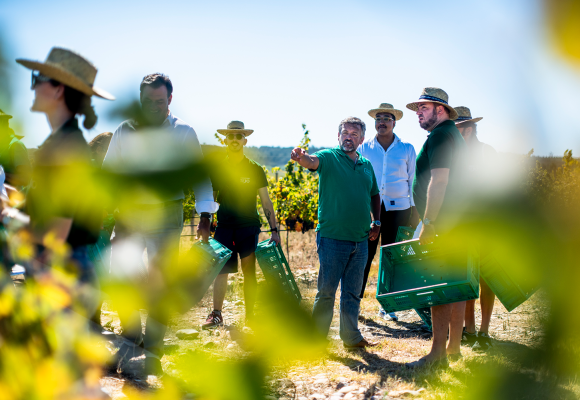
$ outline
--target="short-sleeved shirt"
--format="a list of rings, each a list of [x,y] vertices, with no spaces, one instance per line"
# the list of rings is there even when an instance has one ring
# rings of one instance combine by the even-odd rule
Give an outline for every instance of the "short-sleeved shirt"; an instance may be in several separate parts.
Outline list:
[[[359,242],[367,240],[371,221],[371,197],[380,193],[371,162],[358,153],[358,159],[356,163],[343,151],[337,146],[336,148],[321,150],[313,154],[319,159],[319,165],[317,171],[319,175],[319,194],[318,223],[317,230],[322,237],[346,241]]]
[[[413,197],[420,217],[424,218],[427,200],[427,192],[431,177],[431,169],[444,168],[450,169],[449,179],[442,206],[437,217],[437,224],[447,220],[453,211],[453,204],[457,204],[461,191],[461,186],[467,153],[467,144],[456,127],[454,121],[448,120],[438,125],[429,135],[417,157],[415,177],[413,183]]]
[[[258,189],[267,187],[267,180],[265,172],[261,165],[250,159],[245,156],[241,161],[236,163],[232,162],[230,158],[226,157],[221,163],[216,164],[210,173],[213,188],[218,194],[217,201],[220,205],[217,214],[217,221],[218,227],[229,228],[239,228],[255,226],[261,226],[257,208],[257,203]]]
[[[53,218],[72,218],[72,225],[66,242],[74,248],[95,243],[98,237],[102,220],[103,208],[102,201],[96,197],[97,193],[87,193],[86,179],[92,167],[90,150],[81,130],[78,126],[78,120],[73,117],[58,130],[51,134],[35,153],[35,164],[32,175],[32,184],[27,196],[27,211],[31,217],[32,224],[39,227],[47,226]]]
[[[0,165],[2,165],[6,173],[11,174],[16,173],[16,168],[23,165],[30,167],[30,161],[28,156],[28,152],[25,146],[14,133],[12,129],[10,128],[0,131]]]

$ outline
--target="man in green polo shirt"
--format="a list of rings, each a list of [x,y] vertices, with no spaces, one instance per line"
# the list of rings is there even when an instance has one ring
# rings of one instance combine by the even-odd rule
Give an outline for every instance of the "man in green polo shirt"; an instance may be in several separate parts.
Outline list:
[[[322,150],[310,155],[297,146],[292,152],[290,157],[304,167],[319,172],[319,198],[317,236],[317,248],[320,264],[318,280],[318,289],[313,308],[313,318],[320,332],[324,335],[328,334],[333,316],[335,296],[339,284],[341,284],[340,315],[340,336],[346,348],[362,348],[374,345],[363,338],[358,326],[358,318],[360,310],[360,295],[368,252],[368,239],[377,240],[380,230],[380,196],[372,164],[357,151],[358,146],[364,141],[365,125],[359,118],[349,117],[340,122],[338,134],[339,146],[331,149]]]
[[[13,130],[9,127],[9,120],[13,117],[0,110],[0,164],[3,168],[6,174],[6,183],[16,187],[18,189],[28,185],[30,179],[31,167],[26,146],[19,140],[23,137],[15,134]]]
[[[452,229],[460,216],[461,176],[463,172],[463,164],[467,151],[467,145],[453,122],[457,117],[457,113],[448,103],[448,94],[440,88],[424,88],[418,101],[408,104],[407,108],[416,111],[421,128],[429,132],[427,139],[417,157],[415,175],[413,183],[413,196],[418,213],[422,220],[422,227],[419,238],[421,244],[432,243],[436,235],[444,235]],[[420,367],[429,364],[440,366],[448,366],[448,357],[453,360],[461,357],[460,348],[465,310],[465,301],[432,307],[433,339],[431,352],[419,360],[406,365],[412,368]],[[449,343],[447,346],[447,334],[449,330]]]
[[[214,194],[220,207],[217,213],[217,225],[214,238],[232,251],[232,255],[214,282],[213,303],[213,310],[208,316],[201,328],[209,329],[223,324],[222,308],[227,289],[228,274],[238,272],[238,256],[239,256],[244,277],[244,295],[246,311],[246,324],[250,324],[252,320],[257,288],[255,251],[257,247],[261,224],[257,209],[257,197],[259,196],[272,233],[271,241],[280,242],[274,209],[268,193],[266,174],[261,166],[244,155],[244,147],[247,143],[247,138],[254,130],[246,129],[242,121],[231,121],[225,129],[218,129],[217,132],[225,136],[225,143],[227,147],[227,157],[215,166],[210,173]]]

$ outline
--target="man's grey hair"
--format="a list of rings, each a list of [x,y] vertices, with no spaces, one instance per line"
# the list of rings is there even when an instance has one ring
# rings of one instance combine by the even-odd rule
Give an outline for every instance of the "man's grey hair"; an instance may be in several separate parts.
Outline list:
[[[343,129],[345,124],[349,123],[350,124],[357,125],[361,127],[363,137],[365,135],[366,127],[365,123],[359,118],[355,117],[349,117],[344,119],[340,122],[339,129],[339,133],[341,133]]]

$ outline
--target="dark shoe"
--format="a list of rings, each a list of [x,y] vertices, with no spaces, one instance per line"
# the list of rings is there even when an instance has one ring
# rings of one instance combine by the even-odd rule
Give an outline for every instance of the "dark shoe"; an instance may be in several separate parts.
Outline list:
[[[471,333],[467,332],[465,326],[463,329],[461,344],[467,346],[473,346],[477,341],[478,336],[477,333]]]
[[[221,312],[216,312],[216,310],[213,310],[208,316],[205,323],[202,325],[202,329],[210,329],[218,326],[222,326],[223,324],[223,318]]]
[[[143,355],[143,350],[141,347],[123,343],[119,350],[114,354],[113,359],[107,366],[107,371],[114,373],[121,373],[126,370],[129,362],[132,358],[139,357]]]
[[[422,368],[428,366],[435,368],[449,368],[449,363],[447,357],[441,358],[435,361],[429,361],[424,357],[416,361],[405,364],[406,367],[410,369],[415,369]]]
[[[463,358],[462,354],[460,353],[454,353],[452,354],[447,354],[447,356],[448,360],[454,362],[459,360]]]
[[[145,358],[145,374],[148,375],[152,375],[161,376],[164,374],[161,363],[159,358],[152,356],[150,356]]]
[[[474,351],[483,352],[490,350],[493,346],[493,343],[491,338],[488,334],[480,332],[478,335],[476,342],[473,346],[472,348]]]
[[[344,344],[344,347],[347,349],[356,349],[369,347],[373,347],[377,346],[377,343],[368,342],[367,340],[363,339],[361,341],[353,345],[350,345]]]

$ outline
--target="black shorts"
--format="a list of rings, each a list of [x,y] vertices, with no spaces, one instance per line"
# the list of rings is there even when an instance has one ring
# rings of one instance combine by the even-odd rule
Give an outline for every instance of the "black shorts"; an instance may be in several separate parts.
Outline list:
[[[213,238],[232,251],[231,257],[226,263],[219,274],[236,273],[238,270],[238,254],[240,258],[244,258],[250,255],[256,251],[259,239],[260,227],[228,228],[224,228],[217,226],[215,234]]]

